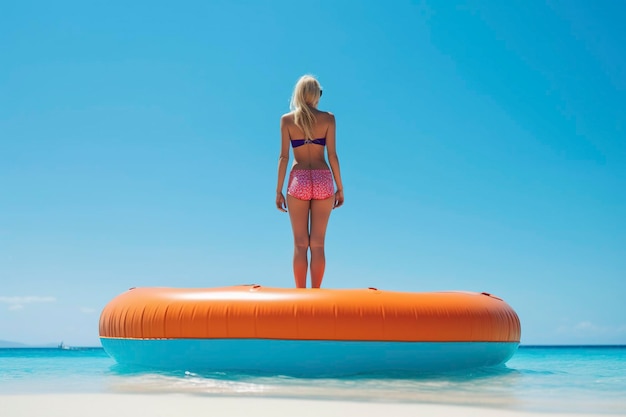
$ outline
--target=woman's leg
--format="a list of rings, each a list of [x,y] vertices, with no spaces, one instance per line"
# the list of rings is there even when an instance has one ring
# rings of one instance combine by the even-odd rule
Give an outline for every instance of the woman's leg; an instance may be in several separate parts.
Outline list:
[[[296,287],[299,288],[306,288],[307,274],[308,264],[307,253],[309,246],[309,215],[311,204],[311,200],[300,200],[288,194],[287,197],[287,206],[291,221],[294,238],[294,246],[293,269]]]
[[[325,257],[324,248],[325,236],[330,214],[332,210],[334,202],[334,196],[323,200],[311,200],[311,213],[310,236],[309,243],[311,250],[311,282],[312,288],[320,288],[323,279],[325,268]]]

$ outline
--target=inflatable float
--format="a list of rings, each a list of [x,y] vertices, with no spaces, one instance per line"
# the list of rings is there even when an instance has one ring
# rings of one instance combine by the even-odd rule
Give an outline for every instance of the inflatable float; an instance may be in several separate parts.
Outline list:
[[[400,371],[414,373],[447,371],[498,365],[506,362],[517,350],[521,332],[519,318],[513,309],[501,299],[487,293],[455,292],[416,293],[385,291],[374,289],[304,289],[266,288],[256,284],[206,289],[149,288],[134,288],[116,297],[103,309],[99,324],[100,339],[105,351],[120,364],[167,370],[264,373],[268,374],[322,376]]]

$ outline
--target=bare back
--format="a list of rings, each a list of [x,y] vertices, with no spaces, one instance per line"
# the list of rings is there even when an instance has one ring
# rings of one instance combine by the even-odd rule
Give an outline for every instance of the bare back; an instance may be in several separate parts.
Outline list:
[[[325,156],[326,149],[329,155],[335,154],[335,116],[331,113],[312,109],[316,118],[316,122],[312,129],[313,137],[317,139],[325,138],[326,142],[326,146],[313,143],[309,143],[293,148],[294,159],[292,169],[301,169],[305,170],[320,169],[329,169]],[[281,155],[287,154],[292,140],[304,139],[306,134],[295,124],[293,112],[281,116]]]

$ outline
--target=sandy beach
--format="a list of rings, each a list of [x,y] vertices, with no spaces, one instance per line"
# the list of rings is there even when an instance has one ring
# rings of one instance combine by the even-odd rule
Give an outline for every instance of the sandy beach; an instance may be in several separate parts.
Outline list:
[[[188,417],[214,415],[222,417],[233,416],[278,417],[276,416],[320,417],[357,416],[361,417],[376,416],[412,417],[420,415],[455,417],[492,417],[591,416],[605,414],[552,413],[508,410],[476,407],[405,403],[358,402],[345,401],[226,397],[174,394],[160,395],[134,394],[104,394],[46,394],[0,395],[0,408],[2,417],[33,417],[37,416],[58,417],[108,417],[113,416]]]

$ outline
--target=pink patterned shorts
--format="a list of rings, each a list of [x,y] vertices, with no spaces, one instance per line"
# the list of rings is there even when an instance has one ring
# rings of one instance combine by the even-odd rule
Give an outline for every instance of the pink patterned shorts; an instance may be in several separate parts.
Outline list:
[[[313,200],[311,199],[321,200],[326,199],[334,195],[335,191],[334,188],[333,177],[331,171],[326,169],[316,169],[312,170],[292,170],[290,173],[287,192],[290,195],[301,200]]]

